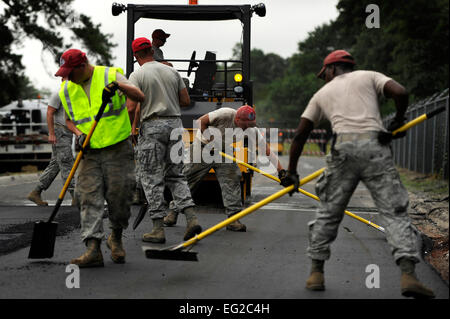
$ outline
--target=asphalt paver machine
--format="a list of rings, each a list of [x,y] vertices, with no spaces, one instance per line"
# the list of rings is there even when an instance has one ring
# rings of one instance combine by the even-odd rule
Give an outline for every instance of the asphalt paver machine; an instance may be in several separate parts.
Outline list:
[[[178,70],[186,83],[191,100],[191,105],[181,109],[183,126],[187,130],[183,138],[186,145],[192,142],[196,132],[192,123],[201,116],[207,113],[223,107],[227,107],[236,109],[245,104],[253,106],[253,92],[250,71],[251,58],[250,50],[251,19],[254,13],[259,16],[265,16],[266,10],[264,4],[250,5],[152,5],[124,4],[113,3],[112,8],[113,17],[123,12],[127,12],[127,32],[126,73],[128,77],[134,70],[135,62],[131,46],[132,42],[135,38],[135,24],[142,19],[149,19],[183,21],[210,21],[239,20],[242,27],[241,49],[242,48],[241,60],[222,60],[216,59],[216,52],[206,50],[205,59],[197,59],[195,49],[189,59],[172,59],[165,57],[165,61],[179,65],[184,62],[187,68]],[[221,201],[220,188],[212,168],[192,196],[197,203],[205,201]],[[244,166],[239,165],[242,174],[241,181],[241,191],[243,203],[251,193],[251,183],[253,172]],[[247,146],[245,141],[233,144],[235,151],[233,155],[248,162]],[[191,74],[195,75],[192,85],[189,81]]]

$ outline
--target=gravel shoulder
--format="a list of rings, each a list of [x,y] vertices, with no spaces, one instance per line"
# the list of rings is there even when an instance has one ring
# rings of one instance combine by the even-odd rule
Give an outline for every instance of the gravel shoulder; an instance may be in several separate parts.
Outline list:
[[[403,169],[399,169],[402,180],[408,190],[410,202],[409,209],[409,214],[412,221],[416,227],[423,235],[425,247],[424,252],[424,259],[439,273],[441,277],[448,285],[449,281],[449,203],[448,182],[430,175],[426,175],[413,172]]]

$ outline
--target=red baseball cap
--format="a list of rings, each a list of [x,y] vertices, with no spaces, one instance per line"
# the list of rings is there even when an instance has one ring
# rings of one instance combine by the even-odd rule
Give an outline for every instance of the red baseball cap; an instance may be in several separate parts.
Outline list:
[[[252,107],[248,105],[244,105],[237,109],[236,118],[246,121],[255,121],[256,119],[256,115],[255,111]]]
[[[74,68],[83,63],[87,62],[87,58],[85,53],[77,49],[69,49],[63,53],[60,59],[60,67],[58,71],[56,72],[55,76],[59,76],[65,78],[67,78]]]
[[[147,48],[151,48],[152,46],[151,41],[148,39],[144,37],[139,37],[141,38],[136,38],[132,43],[132,49],[133,53]]]
[[[323,66],[319,73],[316,76],[320,78],[323,72],[324,72],[327,65],[338,62],[342,62],[349,63],[354,65],[355,63],[354,59],[353,58],[350,53],[344,50],[336,50],[327,55],[323,62]]]
[[[161,29],[158,29],[154,30],[152,34],[152,38],[166,39],[167,38],[171,35],[167,33],[166,33]]]

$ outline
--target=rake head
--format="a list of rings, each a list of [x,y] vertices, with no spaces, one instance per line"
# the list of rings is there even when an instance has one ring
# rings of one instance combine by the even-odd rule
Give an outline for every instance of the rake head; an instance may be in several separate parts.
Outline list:
[[[198,261],[197,252],[182,250],[182,248],[176,249],[164,248],[166,249],[156,249],[149,247],[143,247],[144,252],[146,257],[150,259],[176,260],[183,261]]]

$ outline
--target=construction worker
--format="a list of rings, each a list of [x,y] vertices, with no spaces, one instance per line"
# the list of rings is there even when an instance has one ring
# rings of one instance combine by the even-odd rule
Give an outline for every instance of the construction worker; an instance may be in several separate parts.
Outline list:
[[[49,134],[48,139],[49,142],[52,146],[52,155],[49,163],[43,173],[39,178],[39,183],[29,194],[27,198],[35,203],[39,206],[48,206],[48,202],[42,200],[41,195],[42,191],[47,190],[60,172],[64,184],[69,175],[74,162],[72,151],[72,143],[73,133],[66,127],[64,115],[65,112],[63,107],[61,107],[61,102],[59,98],[59,90],[51,95],[47,109],[47,122]],[[68,187],[68,190],[72,198],[72,206],[76,206],[76,201],[74,195],[74,180],[72,179]]]
[[[213,168],[221,189],[222,197],[227,216],[230,217],[243,209],[241,198],[241,189],[240,185],[241,173],[238,166],[234,162],[230,163],[222,162],[222,158],[219,154],[219,162],[214,161],[207,163],[202,156],[200,161],[196,162],[194,159],[196,149],[202,149],[213,140],[205,138],[204,133],[207,129],[212,128],[218,129],[222,136],[222,145],[218,145],[222,150],[226,150],[225,143],[225,133],[227,129],[241,128],[243,130],[256,127],[256,117],[255,110],[248,105],[244,105],[237,110],[225,107],[206,114],[200,117],[197,121],[199,128],[197,132],[196,137],[190,148],[190,161],[185,164],[184,173],[188,181],[191,192],[195,192],[204,176]],[[282,167],[277,157],[273,153],[263,137],[258,130],[254,130],[254,134],[249,134],[248,136],[257,138],[265,147],[265,153],[269,158],[271,163],[276,167],[278,172],[283,176],[285,172]],[[226,227],[227,230],[242,232],[246,232],[246,225],[242,224],[238,219]],[[166,226],[171,226],[176,224],[178,213],[172,209],[164,221]],[[256,141],[249,145],[256,145]]]
[[[317,211],[315,220],[309,223],[309,246],[306,253],[312,261],[311,272],[305,287],[311,290],[324,290],[324,262],[330,258],[330,245],[336,237],[339,225],[344,215],[344,211],[358,183],[362,181],[369,190],[379,211],[386,230],[386,238],[391,248],[394,259],[401,270],[401,291],[403,295],[421,298],[434,298],[433,292],[420,283],[415,274],[415,263],[419,262],[419,254],[416,247],[416,233],[407,214],[408,192],[402,184],[393,162],[390,142],[392,138],[391,132],[405,124],[404,115],[408,105],[408,95],[404,87],[392,79],[378,72],[361,70],[353,71],[355,61],[349,53],[343,50],[332,51],[324,60],[323,66],[317,76],[327,82],[311,99],[302,115],[291,147],[288,171],[280,183],[284,186],[295,185],[294,190],[298,191],[299,177],[297,173],[297,162],[309,133],[323,119],[329,119],[334,133],[331,151],[327,158],[327,167],[316,184],[316,192],[320,200],[320,207]],[[397,110],[395,117],[386,130],[382,124],[377,97],[381,95],[393,99]]]
[[[166,42],[168,37],[170,37],[170,34],[166,33],[161,29],[155,29],[152,34],[152,45],[154,53],[153,58],[164,64],[171,66],[173,66],[172,64],[164,60],[164,56],[163,51],[159,48],[162,47]]]
[[[77,49],[69,49],[61,56],[59,69],[55,76],[67,77],[70,81],[64,81],[59,92],[59,96],[66,112],[66,124],[77,136],[77,144],[82,145],[94,122],[95,118],[102,103],[108,103],[93,133],[79,166],[75,192],[80,202],[81,209],[81,237],[87,248],[87,252],[78,258],[71,260],[71,264],[75,264],[81,267],[103,267],[103,258],[100,247],[101,241],[105,236],[103,228],[104,201],[108,205],[111,234],[107,240],[107,247],[111,249],[111,259],[116,263],[125,263],[125,251],[121,240],[123,229],[127,228],[130,215],[131,190],[134,184],[134,171],[133,152],[130,138],[131,126],[125,102],[126,97],[143,102],[144,94],[127,80],[121,68],[90,65],[85,53]]]
[[[138,158],[140,174],[140,182],[144,191],[148,206],[147,210],[153,222],[153,228],[151,232],[143,235],[142,240],[146,242],[159,243],[164,243],[166,239],[163,226],[163,219],[166,215],[167,205],[163,195],[166,184],[172,192],[176,209],[184,213],[187,223],[184,240],[188,239],[201,232],[201,227],[198,223],[194,208],[194,204],[185,177],[182,172],[183,164],[172,161],[170,154],[170,150],[173,144],[179,143],[169,138],[173,129],[182,129],[180,106],[190,106],[190,100],[187,90],[178,72],[173,68],[155,61],[153,57],[153,48],[150,40],[143,37],[135,39],[132,43],[132,49],[135,57],[141,68],[135,71],[130,75],[129,79],[133,84],[142,89],[146,96],[145,100],[140,105],[140,127],[138,141]],[[127,104],[130,114],[130,120],[134,121],[136,102],[129,100]]]

